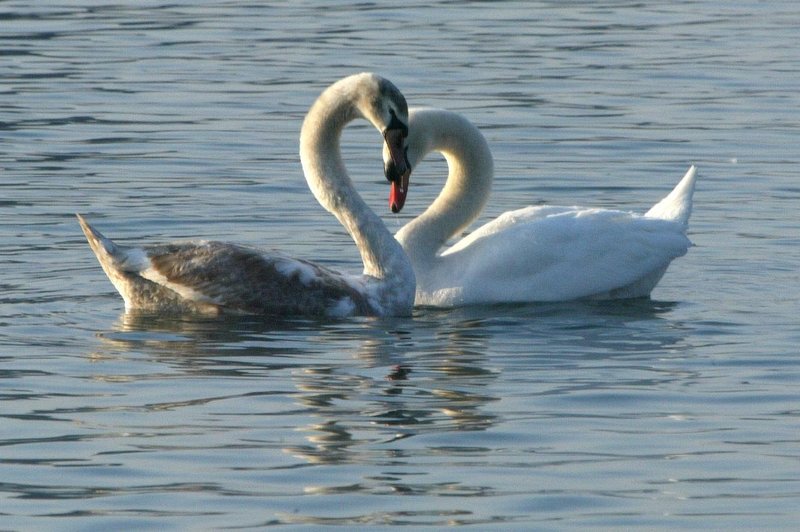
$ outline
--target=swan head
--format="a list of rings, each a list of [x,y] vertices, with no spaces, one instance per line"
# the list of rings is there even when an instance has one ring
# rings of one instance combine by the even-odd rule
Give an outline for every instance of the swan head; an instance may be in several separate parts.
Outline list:
[[[353,119],[362,118],[370,122],[383,136],[385,150],[391,163],[392,171],[385,174],[392,185],[392,196],[396,198],[391,207],[397,213],[403,206],[407,190],[410,170],[406,155],[409,129],[409,110],[405,98],[398,88],[388,80],[374,73],[364,72],[343,78],[324,90],[307,114],[301,131],[300,142],[301,159],[305,160],[304,165],[322,165],[320,150],[329,152],[338,150],[338,141],[343,127]],[[316,168],[317,173],[325,174],[325,168]]]
[[[390,209],[394,213],[398,213],[404,205],[407,195],[411,170],[407,155],[408,151],[407,142],[408,128],[392,110],[392,118],[389,126],[384,132],[384,152],[388,155],[385,159],[384,166],[385,175],[391,186],[389,200]]]
[[[382,133],[384,140],[384,170],[386,178],[391,183],[390,200],[390,209],[395,213],[399,212],[404,205],[406,199],[411,171],[411,167],[407,159],[409,127],[408,106],[402,93],[389,81],[377,75],[368,75],[373,84],[373,90],[366,92],[372,96],[365,112],[366,118],[374,124]]]
[[[409,111],[409,124],[410,134],[406,140],[405,161],[410,174],[429,153],[438,152],[445,157],[448,168],[448,179],[439,197],[443,203],[439,208],[443,210],[445,204],[457,205],[464,213],[463,218],[468,213],[480,214],[488,198],[493,177],[493,158],[487,142],[477,127],[461,114],[443,109],[423,107],[412,107]],[[385,147],[383,153],[384,164],[389,178],[392,156]]]
[[[384,139],[385,167],[385,176],[391,185],[390,200],[390,207],[393,212],[400,212],[405,202],[411,170],[407,157],[409,126],[409,110],[405,98],[398,88],[388,80],[378,75],[366,72],[345,78],[333,86],[335,92],[340,85],[342,90],[354,95],[355,101],[353,111],[373,124],[381,133]]]

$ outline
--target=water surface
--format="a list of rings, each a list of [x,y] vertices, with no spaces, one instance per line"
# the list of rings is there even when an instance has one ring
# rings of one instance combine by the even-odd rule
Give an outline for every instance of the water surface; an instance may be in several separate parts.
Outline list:
[[[482,529],[793,529],[800,513],[798,311],[798,156],[800,63],[795,44],[800,14],[791,2],[584,3],[580,2],[410,2],[400,9],[364,4],[146,2],[115,4],[5,1],[0,6],[0,512],[7,530],[214,529],[296,525],[440,526],[470,524]],[[336,79],[365,69],[394,80],[413,105],[434,105],[460,111],[482,128],[495,154],[496,185],[481,222],[524,204],[580,204],[645,211],[673,186],[691,163],[700,169],[690,236],[697,246],[672,265],[650,300],[417,310],[411,319],[292,320],[176,318],[122,314],[122,302],[95,262],[73,215],[79,211],[121,243],[200,237],[275,248],[357,272],[359,255],[339,225],[315,203],[304,183],[296,150],[302,116],[319,91]],[[370,205],[383,213],[387,194],[375,132],[363,123],[347,129],[344,148],[349,167]],[[412,193],[403,214],[383,216],[392,231],[420,212],[441,187],[444,165],[435,159],[415,172]]]

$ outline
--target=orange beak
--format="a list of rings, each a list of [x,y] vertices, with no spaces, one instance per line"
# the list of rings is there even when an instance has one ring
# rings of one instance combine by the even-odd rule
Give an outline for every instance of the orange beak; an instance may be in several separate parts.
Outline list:
[[[400,175],[398,180],[391,182],[389,200],[389,204],[390,208],[393,213],[398,213],[404,206],[408,190],[410,174],[410,169],[408,169],[401,175]]]
[[[385,142],[389,152],[390,160],[385,169],[386,178],[390,181],[391,185],[389,200],[389,205],[392,212],[397,213],[403,208],[407,195],[410,179],[411,169],[406,156],[404,144],[406,134],[404,130],[400,129],[390,129],[385,131],[384,136]]]

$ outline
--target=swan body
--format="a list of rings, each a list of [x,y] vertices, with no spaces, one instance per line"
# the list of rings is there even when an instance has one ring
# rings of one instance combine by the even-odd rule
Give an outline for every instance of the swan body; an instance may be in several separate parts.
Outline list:
[[[407,132],[407,105],[402,95],[390,82],[374,74],[364,73],[342,79],[325,90],[310,109],[303,123],[300,140],[301,162],[309,187],[320,204],[337,218],[358,246],[364,265],[363,275],[349,275],[275,251],[266,252],[234,244],[211,241],[184,242],[138,247],[120,246],[104,236],[78,215],[80,225],[103,269],[124,300],[126,310],[137,309],[174,312],[218,313],[223,312],[318,316],[374,315],[410,315],[413,304],[415,282],[412,268],[403,250],[379,218],[356,192],[341,159],[339,144],[344,125],[358,117],[364,117],[383,133],[386,149],[398,159],[394,163],[402,168],[405,163],[404,145]]]
[[[493,176],[492,158],[487,143],[477,128],[459,114],[437,109],[411,109],[408,158],[413,169],[430,151],[442,152],[447,162],[449,173],[444,189],[427,210],[395,234],[412,262],[417,278],[416,304],[445,307],[474,304],[573,300],[585,298],[610,299],[648,296],[661,278],[672,260],[685,254],[691,244],[685,233],[691,212],[696,170],[693,165],[672,192],[643,215],[617,210],[578,207],[532,206],[508,212],[477,229],[448,248],[443,248],[447,240],[462,230],[478,216],[486,201]]]

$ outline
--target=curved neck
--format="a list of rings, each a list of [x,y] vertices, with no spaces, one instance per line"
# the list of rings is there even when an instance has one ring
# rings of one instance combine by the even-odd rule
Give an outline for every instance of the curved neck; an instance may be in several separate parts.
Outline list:
[[[413,167],[432,151],[440,152],[445,157],[448,167],[448,176],[444,188],[425,212],[404,226],[396,235],[416,267],[423,261],[433,260],[439,250],[447,240],[468,226],[480,213],[488,200],[493,178],[493,159],[487,142],[478,129],[458,113],[435,109],[411,109],[409,117],[409,156]]]
[[[357,85],[338,82],[324,91],[308,112],[302,126],[300,141],[300,154],[303,170],[309,187],[320,204],[337,218],[354,240],[360,252],[364,267],[364,274],[383,279],[391,276],[402,282],[409,283],[409,275],[413,280],[413,273],[404,252],[380,219],[368,206],[356,191],[343,163],[340,151],[340,139],[344,126],[355,118],[365,116],[359,108],[362,104]]]

